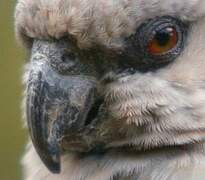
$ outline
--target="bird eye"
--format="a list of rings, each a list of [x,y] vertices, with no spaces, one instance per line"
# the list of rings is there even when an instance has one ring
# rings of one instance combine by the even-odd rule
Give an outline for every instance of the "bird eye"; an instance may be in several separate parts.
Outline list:
[[[150,54],[155,55],[161,55],[167,52],[172,49],[177,45],[178,39],[178,33],[175,27],[173,27],[169,26],[171,27],[166,27],[156,31],[152,39],[148,41],[147,50]]]
[[[181,53],[184,49],[188,33],[189,25],[188,23],[180,20],[180,19],[169,16],[162,16],[164,17],[159,17],[152,19],[146,21],[137,28],[136,33],[126,39],[125,38],[126,47],[123,56],[122,61],[125,65],[130,66],[137,68],[147,69],[152,68],[156,69],[162,67],[167,64],[175,60]],[[130,60],[124,61],[125,57]]]
[[[164,17],[159,17],[155,19],[147,20],[149,21],[140,26],[136,35],[137,36],[138,46],[140,50],[140,52],[143,56],[146,61],[151,61],[154,63],[158,63],[169,62],[175,59],[182,51],[184,47],[185,41],[187,34],[187,24],[182,22],[178,19],[171,17],[168,16]]]

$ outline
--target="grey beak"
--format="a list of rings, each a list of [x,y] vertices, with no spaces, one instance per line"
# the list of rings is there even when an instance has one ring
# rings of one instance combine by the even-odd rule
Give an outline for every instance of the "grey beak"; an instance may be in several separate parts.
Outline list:
[[[52,69],[49,63],[49,59],[45,53],[34,50],[32,54],[31,63],[30,61],[29,77],[27,87],[27,102],[26,106],[27,110],[27,119],[30,135],[35,148],[41,159],[50,171],[54,173],[59,173],[61,168],[60,167],[61,143],[64,136],[71,134],[78,133],[79,130],[83,128],[88,113],[95,100],[96,88],[96,82],[91,78],[84,76],[70,75],[62,75]]]

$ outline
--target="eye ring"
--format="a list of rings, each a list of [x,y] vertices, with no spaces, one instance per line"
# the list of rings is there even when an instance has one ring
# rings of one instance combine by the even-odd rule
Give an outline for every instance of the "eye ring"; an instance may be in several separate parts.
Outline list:
[[[178,57],[182,51],[184,47],[187,34],[188,25],[187,24],[182,22],[178,19],[169,16],[165,16],[160,18],[152,19],[143,24],[138,28],[135,42],[137,42],[136,46],[139,48],[140,53],[143,57],[144,61],[148,61],[150,64],[150,61],[156,64],[157,63],[164,63],[172,61]],[[173,44],[169,47],[160,52],[154,52],[150,51],[149,46],[153,39],[155,39],[157,33],[163,31],[168,28],[173,30],[175,34],[173,38],[175,38]]]

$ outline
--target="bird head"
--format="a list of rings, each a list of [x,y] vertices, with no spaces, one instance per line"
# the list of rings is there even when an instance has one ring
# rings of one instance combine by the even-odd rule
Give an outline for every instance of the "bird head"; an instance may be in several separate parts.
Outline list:
[[[123,151],[132,151],[136,152],[159,148],[184,146],[199,143],[205,140],[205,21],[205,2],[201,0],[192,1],[178,0],[107,0],[19,0],[16,7],[15,20],[17,38],[25,45],[28,50],[30,57],[26,67],[25,79],[26,91],[26,118],[32,142],[44,164],[53,172],[60,172],[60,156],[65,153],[91,154],[98,153],[105,153],[110,150]]]

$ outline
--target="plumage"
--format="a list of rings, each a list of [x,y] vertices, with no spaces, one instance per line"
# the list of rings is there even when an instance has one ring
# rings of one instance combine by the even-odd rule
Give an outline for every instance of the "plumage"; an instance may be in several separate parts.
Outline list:
[[[15,15],[15,26],[18,39],[30,50],[33,42],[37,39],[45,40],[58,39],[68,36],[74,41],[79,52],[92,50],[97,47],[101,54],[106,54],[123,51],[128,43],[125,39],[135,34],[136,30],[147,20],[167,16],[175,17],[190,25],[184,49],[180,55],[171,63],[156,70],[145,72],[137,71],[131,74],[119,74],[111,70],[115,68],[113,57],[108,55],[102,58],[94,58],[94,61],[100,61],[104,58],[108,65],[113,66],[108,71],[96,72],[94,65],[89,67],[92,71],[92,75],[96,75],[96,80],[98,96],[103,97],[104,105],[95,125],[97,129],[89,143],[102,142],[105,147],[106,151],[102,153],[90,153],[86,155],[80,155],[76,152],[65,151],[61,157],[62,170],[60,174],[53,174],[46,168],[35,151],[31,141],[27,147],[22,163],[25,180],[148,180],[205,180],[205,149],[204,145],[205,137],[205,52],[205,1],[201,0],[111,0],[22,0],[18,0]],[[25,82],[26,86],[29,82],[28,74],[32,68],[28,65]],[[84,63],[92,64],[90,59]]]

